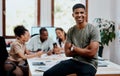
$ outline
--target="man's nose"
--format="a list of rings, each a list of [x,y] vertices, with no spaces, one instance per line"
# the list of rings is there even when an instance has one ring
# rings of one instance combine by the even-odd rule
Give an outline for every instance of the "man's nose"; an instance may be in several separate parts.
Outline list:
[[[82,14],[80,13],[78,13],[78,16],[82,16]]]

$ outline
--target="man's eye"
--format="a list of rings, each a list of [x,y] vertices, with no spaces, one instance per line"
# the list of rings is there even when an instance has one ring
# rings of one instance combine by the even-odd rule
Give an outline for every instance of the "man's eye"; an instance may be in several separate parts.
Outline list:
[[[85,12],[80,12],[82,14]]]

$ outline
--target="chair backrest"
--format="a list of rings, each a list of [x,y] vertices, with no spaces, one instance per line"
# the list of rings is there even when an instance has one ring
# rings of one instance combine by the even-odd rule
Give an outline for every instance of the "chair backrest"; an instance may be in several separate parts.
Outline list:
[[[5,38],[0,36],[0,74],[1,76],[5,76],[4,73],[5,75],[4,68],[4,63],[8,56],[8,53],[6,47]]]
[[[7,59],[8,55],[8,53],[6,47],[5,38],[0,36],[0,64],[1,62],[1,61],[5,61]]]

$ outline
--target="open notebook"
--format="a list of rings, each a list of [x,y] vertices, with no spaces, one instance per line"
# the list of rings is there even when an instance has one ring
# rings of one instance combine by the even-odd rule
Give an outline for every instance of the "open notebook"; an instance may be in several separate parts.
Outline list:
[[[39,67],[34,70],[38,71],[43,72],[47,70],[56,64],[60,62],[61,61],[51,61],[47,62],[33,62],[33,64],[31,65],[37,66]]]
[[[50,68],[52,66],[41,66],[37,68],[36,71],[44,72]]]

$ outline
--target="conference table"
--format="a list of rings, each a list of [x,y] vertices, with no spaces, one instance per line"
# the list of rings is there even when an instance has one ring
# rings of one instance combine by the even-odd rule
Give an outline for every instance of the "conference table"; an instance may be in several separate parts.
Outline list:
[[[67,57],[63,54],[55,55],[51,55],[49,56],[45,54],[44,54],[40,57],[38,57],[27,59],[29,67],[29,76],[43,76],[44,71],[45,71],[56,64],[63,60],[69,59],[72,57]],[[105,63],[105,65],[103,64],[102,66],[100,65],[97,70],[96,76],[120,76],[120,65],[119,65],[107,60],[101,60],[100,63]],[[70,76],[76,76],[76,74],[70,74],[72,75],[67,75]]]

